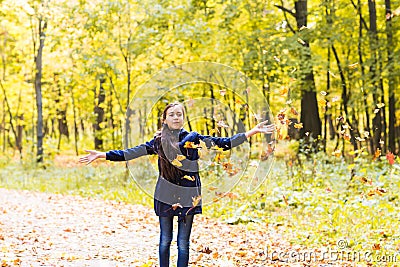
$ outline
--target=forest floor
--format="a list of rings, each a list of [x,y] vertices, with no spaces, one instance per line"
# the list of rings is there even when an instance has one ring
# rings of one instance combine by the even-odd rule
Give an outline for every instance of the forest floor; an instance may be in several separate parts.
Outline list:
[[[143,206],[76,196],[4,189],[0,187],[0,262],[2,267],[15,266],[141,266],[158,266],[158,239],[159,231],[158,220],[151,208]],[[190,260],[189,266],[330,266],[374,266],[370,264],[351,263],[343,260],[337,262],[327,259],[321,260],[322,250],[312,250],[316,255],[306,255],[311,252],[306,248],[286,242],[287,238],[287,230],[284,235],[281,226],[271,226],[259,224],[246,224],[230,225],[199,214],[195,219],[191,237]],[[171,262],[176,262],[177,255],[176,242],[176,231],[174,231],[174,240],[171,246]]]

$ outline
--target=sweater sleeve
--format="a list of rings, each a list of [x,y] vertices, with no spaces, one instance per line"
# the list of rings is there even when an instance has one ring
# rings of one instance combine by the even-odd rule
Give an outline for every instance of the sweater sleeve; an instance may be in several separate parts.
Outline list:
[[[134,147],[133,148],[129,148],[125,150],[111,150],[107,152],[106,153],[106,160],[113,161],[128,161],[142,156],[156,154],[156,152],[154,149],[154,139],[152,139],[152,140]]]
[[[224,150],[228,150],[235,147],[240,145],[246,141],[247,141],[247,139],[245,135],[245,133],[239,133],[229,137],[220,137],[204,136],[199,134],[199,139],[205,142],[207,147],[209,148],[216,145]]]

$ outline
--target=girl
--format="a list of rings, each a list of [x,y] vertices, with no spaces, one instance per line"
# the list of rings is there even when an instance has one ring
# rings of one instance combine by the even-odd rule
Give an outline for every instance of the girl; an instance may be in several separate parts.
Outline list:
[[[245,133],[240,133],[233,136],[223,138],[219,137],[203,136],[196,132],[188,132],[182,128],[184,123],[185,110],[182,104],[176,102],[167,105],[162,114],[162,129],[157,132],[152,140],[132,148],[124,150],[113,150],[106,152],[101,152],[93,150],[84,150],[89,153],[78,161],[88,164],[97,159],[102,158],[112,161],[127,161],[145,155],[158,154],[159,177],[156,185],[154,199],[154,207],[156,215],[159,216],[160,228],[159,257],[160,267],[168,267],[173,230],[173,217],[178,215],[178,233],[177,237],[178,253],[177,267],[187,267],[189,260],[189,243],[194,214],[202,214],[201,197],[201,186],[197,161],[199,157],[197,146],[203,141],[208,148],[217,146],[225,151],[243,143],[251,136],[258,133],[271,134],[275,131],[275,125],[266,125],[267,121],[260,123],[255,127]]]

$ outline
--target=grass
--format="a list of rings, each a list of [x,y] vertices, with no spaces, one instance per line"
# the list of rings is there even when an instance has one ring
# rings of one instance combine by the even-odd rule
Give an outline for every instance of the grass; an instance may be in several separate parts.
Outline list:
[[[400,247],[399,222],[400,218],[399,197],[400,175],[399,159],[394,165],[389,165],[384,157],[374,161],[366,156],[355,157],[351,163],[344,163],[341,158],[331,157],[321,153],[296,161],[292,154],[286,153],[279,155],[268,178],[253,195],[246,192],[251,172],[247,172],[232,191],[233,195],[228,195],[204,207],[205,215],[218,218],[232,224],[247,223],[249,228],[256,228],[259,223],[274,227],[278,227],[286,233],[286,238],[294,244],[301,244],[310,247],[335,246],[338,240],[344,239],[353,250],[369,250],[375,253],[379,249],[380,253],[398,251]],[[46,163],[41,168],[30,162],[14,163],[8,158],[0,158],[0,186],[6,188],[76,195],[115,200],[152,207],[152,198],[138,187],[129,176],[123,163],[110,163],[103,162],[96,165],[83,166],[77,165],[75,157],[60,157]]]

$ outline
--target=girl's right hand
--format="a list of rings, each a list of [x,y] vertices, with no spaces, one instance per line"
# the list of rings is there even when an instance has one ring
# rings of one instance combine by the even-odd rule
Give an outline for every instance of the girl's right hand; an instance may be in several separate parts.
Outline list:
[[[80,158],[79,161],[81,163],[83,163],[87,165],[94,161],[95,160],[99,158],[106,158],[106,154],[107,153],[94,150],[86,150],[84,151],[89,153],[89,154]]]

